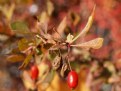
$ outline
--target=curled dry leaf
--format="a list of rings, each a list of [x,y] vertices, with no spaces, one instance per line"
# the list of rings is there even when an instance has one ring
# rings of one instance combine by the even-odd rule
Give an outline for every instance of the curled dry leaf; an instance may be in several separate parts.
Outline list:
[[[71,46],[83,48],[89,48],[87,49],[93,48],[94,49],[98,49],[102,46],[103,42],[103,38],[98,38],[94,39],[90,41],[83,43],[75,45],[71,45]]]
[[[68,71],[68,67],[69,68],[67,63],[65,61],[62,66],[60,74],[62,77],[66,77],[67,76],[66,72]]]
[[[58,68],[61,66],[62,62],[60,61],[62,61],[61,57],[57,56],[56,56],[52,63],[52,66],[54,70],[60,69]]]
[[[94,17],[95,7],[96,6],[94,6],[91,16],[90,16],[86,25],[84,29],[70,42],[72,43],[80,37],[84,37],[85,35],[89,30],[92,25]]]

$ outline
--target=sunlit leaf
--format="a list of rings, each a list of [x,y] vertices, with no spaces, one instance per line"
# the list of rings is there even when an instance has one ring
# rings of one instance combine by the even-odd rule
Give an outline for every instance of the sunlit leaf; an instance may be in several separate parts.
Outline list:
[[[19,40],[18,45],[20,51],[23,51],[29,47],[28,43],[29,43],[27,39],[23,38],[24,39]]]
[[[91,16],[89,18],[87,23],[84,29],[74,38],[72,42],[73,42],[79,38],[80,37],[84,37],[85,35],[89,30],[92,25],[94,17],[95,8],[94,6]]]
[[[74,36],[69,33],[67,36],[67,40],[66,41],[67,43],[71,43],[73,39]]]
[[[26,23],[22,21],[16,21],[12,23],[11,24],[11,29],[14,31],[12,32],[23,34],[31,33],[29,31],[29,29]]]
[[[14,63],[15,62],[19,62],[24,60],[25,58],[25,56],[21,54],[11,54],[13,55],[9,55],[7,58],[8,61]]]
[[[31,60],[33,54],[32,53],[28,55],[25,59],[21,66],[18,68],[20,69],[24,68],[28,65]]]
[[[95,39],[94,39],[90,41],[80,44],[75,45],[71,45],[71,46],[85,48],[89,48],[98,49],[102,46],[103,42],[103,38],[97,38]]]

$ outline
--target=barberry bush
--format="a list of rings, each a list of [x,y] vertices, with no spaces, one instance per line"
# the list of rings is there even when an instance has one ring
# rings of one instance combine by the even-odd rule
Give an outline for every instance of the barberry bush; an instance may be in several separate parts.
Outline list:
[[[117,0],[111,0],[110,2],[107,0],[102,1],[100,0],[66,0],[35,0],[37,1],[29,0],[15,0],[17,1],[11,0],[12,1],[5,0],[1,0],[0,3],[0,39],[0,57],[1,61],[0,66],[0,78],[1,76],[0,89],[2,91],[38,91],[62,91],[69,91],[73,90],[78,91],[120,91],[121,77],[120,71],[121,67],[120,42],[120,8],[121,3]],[[16,83],[19,85],[15,87]]]

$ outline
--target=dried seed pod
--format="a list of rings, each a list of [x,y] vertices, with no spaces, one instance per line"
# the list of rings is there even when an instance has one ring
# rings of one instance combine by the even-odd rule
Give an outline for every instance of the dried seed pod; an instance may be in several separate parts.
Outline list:
[[[54,70],[56,70],[60,68],[62,63],[62,58],[60,56],[56,56],[52,63],[52,66]]]
[[[60,74],[62,77],[66,77],[69,70],[69,68],[67,62],[63,62],[62,68],[61,69]]]

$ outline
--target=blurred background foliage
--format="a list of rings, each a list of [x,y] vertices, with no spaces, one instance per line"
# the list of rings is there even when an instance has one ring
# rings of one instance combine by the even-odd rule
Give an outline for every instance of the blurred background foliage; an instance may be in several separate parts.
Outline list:
[[[23,85],[23,75],[29,74],[28,69],[23,71],[24,70],[18,70],[19,66],[25,57],[25,55],[21,55],[17,49],[17,44],[20,39],[24,37],[21,33],[26,33],[27,29],[29,31],[35,32],[37,31],[35,27],[36,23],[36,20],[34,16],[38,16],[41,23],[48,23],[48,29],[52,29],[53,27],[57,28],[57,27],[66,15],[68,18],[67,25],[63,32],[66,36],[69,33],[75,34],[83,29],[88,19],[95,4],[96,4],[95,16],[93,24],[89,32],[84,39],[86,41],[99,37],[104,37],[104,42],[103,47],[97,50],[90,50],[89,52],[81,51],[81,56],[76,54],[76,60],[80,59],[79,63],[75,61],[71,62],[72,67],[78,71],[79,75],[79,84],[75,91],[121,91],[121,40],[120,42],[121,36],[121,0],[0,0],[0,91],[28,91],[29,86]],[[50,85],[45,84],[38,86],[38,91],[71,91],[66,84],[65,80],[61,79],[56,73],[52,80]],[[14,54],[14,59],[10,59],[13,61],[9,61],[5,58],[9,57],[7,56],[11,57],[11,52],[15,53]],[[39,70],[45,70],[46,66],[40,66],[44,68]],[[16,59],[19,59],[16,63]],[[44,64],[42,65],[48,64],[48,62]]]

